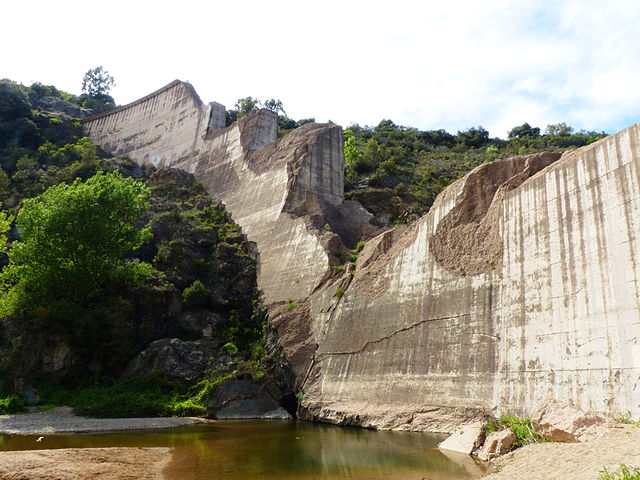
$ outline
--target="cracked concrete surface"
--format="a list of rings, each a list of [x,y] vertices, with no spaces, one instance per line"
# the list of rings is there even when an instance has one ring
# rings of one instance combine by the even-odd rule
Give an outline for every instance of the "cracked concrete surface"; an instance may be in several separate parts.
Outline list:
[[[446,430],[463,418],[485,412],[525,414],[550,397],[604,415],[628,414],[640,419],[640,260],[640,126],[636,125],[586,147],[562,155],[546,154],[508,159],[480,167],[442,192],[429,212],[414,224],[385,232],[367,241],[354,271],[340,275],[332,269],[343,246],[340,239],[372,234],[365,213],[342,201],[342,160],[340,128],[332,125],[307,125],[278,140],[275,115],[263,110],[223,129],[218,105],[204,107],[190,85],[175,82],[133,105],[84,121],[91,138],[111,152],[128,155],[138,162],[178,167],[194,173],[212,195],[220,197],[258,251],[259,283],[269,304],[270,318],[304,395],[303,414],[309,418],[381,428]],[[285,307],[289,299],[301,305],[290,311]],[[345,292],[337,299],[334,294],[339,285]],[[341,224],[329,232],[330,219]]]

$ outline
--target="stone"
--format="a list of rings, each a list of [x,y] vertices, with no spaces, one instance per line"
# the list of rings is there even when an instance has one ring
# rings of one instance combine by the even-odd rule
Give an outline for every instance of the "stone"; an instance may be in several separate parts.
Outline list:
[[[446,450],[469,455],[481,445],[484,438],[484,429],[486,421],[473,421],[475,422],[465,423],[457,427],[450,436],[438,445],[439,449]]]
[[[282,407],[278,407],[277,409],[265,413],[260,417],[263,419],[279,419],[283,420],[286,419],[290,419],[292,418],[289,412]]]
[[[508,428],[498,431],[496,431],[489,434],[486,438],[482,446],[478,451],[476,455],[480,460],[487,461],[510,451],[516,439],[515,434]]]
[[[216,357],[222,342],[218,340],[202,339],[197,341],[189,342],[174,338],[166,338],[152,342],[148,347],[129,362],[123,374],[124,377],[151,375],[153,373],[158,372],[168,381],[179,383],[192,382],[200,378],[211,365],[212,357]]]
[[[594,427],[605,424],[607,420],[596,415],[587,413],[577,408],[552,401],[544,404],[533,413],[532,420],[533,425],[541,436],[550,441],[557,442],[567,442],[571,443],[580,442],[590,438],[594,435]]]
[[[274,384],[267,382],[259,382],[247,379],[232,379],[217,386],[208,403],[207,416],[216,419],[244,419],[261,418],[265,415],[277,411],[280,407],[279,403],[282,393]]]
[[[305,392],[300,411],[309,418],[382,428],[447,430],[462,417],[472,418],[487,411],[531,412],[545,395],[604,416],[627,411],[632,419],[640,418],[640,390],[634,387],[640,374],[637,339],[640,335],[640,270],[636,252],[640,251],[640,125],[635,125],[592,144],[572,151],[513,157],[479,166],[441,192],[428,213],[409,225],[383,231],[372,229],[371,221],[343,201],[342,135],[338,125],[307,124],[278,139],[276,114],[261,109],[222,129],[219,106],[205,106],[189,84],[177,81],[134,103],[82,120],[87,135],[112,154],[129,156],[141,165],[173,166],[193,173],[211,194],[221,199],[256,249],[259,288],[264,291],[271,326],[277,332],[297,390]],[[354,271],[333,270],[355,239],[367,240]]]

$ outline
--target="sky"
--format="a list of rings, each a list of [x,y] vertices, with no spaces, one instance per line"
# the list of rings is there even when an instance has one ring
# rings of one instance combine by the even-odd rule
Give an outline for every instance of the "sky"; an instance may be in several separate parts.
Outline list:
[[[452,133],[481,125],[493,136],[505,137],[510,129],[525,122],[543,129],[549,124],[565,122],[577,129],[614,132],[640,121],[640,4],[639,0],[435,1],[377,0],[271,1],[237,0],[123,1],[95,2],[68,0],[4,0],[0,17],[0,76],[28,85],[37,81],[80,95],[83,75],[88,69],[101,65],[117,80],[111,94],[119,105],[129,103],[177,79],[191,82],[204,102],[217,101],[231,109],[239,97],[280,98],[289,117],[296,119],[312,117],[321,122],[330,120],[346,127],[353,123],[374,126],[384,119],[425,130],[444,129]]]

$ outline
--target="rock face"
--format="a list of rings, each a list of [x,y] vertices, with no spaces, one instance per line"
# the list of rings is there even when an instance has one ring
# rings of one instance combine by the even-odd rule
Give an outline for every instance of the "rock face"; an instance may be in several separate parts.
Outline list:
[[[636,125],[589,146],[563,154],[540,154],[513,158],[480,166],[440,194],[431,211],[409,226],[383,232],[369,240],[355,263],[339,273],[330,268],[344,258],[344,244],[375,233],[359,205],[342,201],[341,133],[338,126],[308,124],[277,140],[275,114],[262,110],[224,128],[217,103],[204,108],[190,85],[176,82],[135,103],[83,121],[90,138],[115,154],[128,155],[138,162],[178,167],[194,173],[211,194],[220,197],[250,240],[255,241],[259,258],[259,284],[269,305],[271,325],[276,328],[299,388],[305,392],[301,412],[305,418],[382,428],[452,431],[463,419],[485,412],[527,415],[549,397],[600,414],[625,412],[640,419],[640,260],[640,126]]]

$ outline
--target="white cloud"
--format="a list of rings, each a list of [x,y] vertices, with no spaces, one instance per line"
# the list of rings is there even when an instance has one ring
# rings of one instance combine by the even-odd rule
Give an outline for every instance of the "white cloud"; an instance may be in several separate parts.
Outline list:
[[[637,86],[640,79],[640,28],[640,3],[620,0],[604,3],[591,0],[546,1],[525,3],[506,0],[489,2],[465,1],[434,2],[326,1],[319,4],[294,1],[195,2],[123,1],[95,4],[73,0],[65,2],[7,2],[2,16],[16,20],[5,23],[0,31],[3,53],[0,75],[27,83],[38,80],[78,94],[82,76],[87,69],[101,64],[115,76],[118,84],[112,93],[119,103],[130,102],[177,78],[190,81],[205,101],[217,100],[231,107],[238,97],[281,98],[290,116],[333,120],[339,123],[377,124],[383,118],[425,129],[444,128],[453,132],[482,124],[494,135],[504,136],[510,128],[525,121],[538,126],[565,121],[577,128],[613,131],[639,120],[640,96]]]

